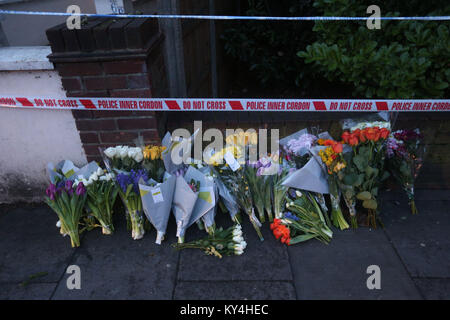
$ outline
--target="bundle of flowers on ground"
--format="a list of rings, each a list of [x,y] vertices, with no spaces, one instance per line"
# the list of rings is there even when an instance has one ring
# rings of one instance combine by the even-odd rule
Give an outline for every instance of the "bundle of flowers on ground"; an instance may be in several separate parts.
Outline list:
[[[123,172],[116,175],[116,180],[119,186],[119,194],[126,209],[127,225],[132,232],[132,239],[137,240],[142,239],[145,233],[144,226],[144,218],[138,183],[142,180],[147,182],[148,178],[147,173],[141,169],[137,171],[133,170],[128,173]]]
[[[240,208],[249,218],[261,241],[265,240],[264,239],[260,230],[261,223],[256,216],[254,210],[254,196],[251,192],[248,180],[246,176],[245,161],[242,161],[246,151],[246,145],[238,144],[232,144],[214,154],[209,160],[209,163],[214,166],[218,176],[220,176],[221,180],[225,186],[230,192],[236,200]],[[243,138],[243,141],[251,141]],[[225,159],[226,164],[222,165]],[[238,159],[241,160],[239,164]]]
[[[355,192],[356,198],[362,202],[362,206],[367,209],[368,215],[368,224],[375,228],[377,224],[376,220],[377,214],[377,210],[379,206],[377,200],[378,192],[382,182],[389,176],[388,172],[384,171],[385,155],[385,142],[391,132],[386,128],[372,127],[367,123],[364,129],[356,129],[352,131],[345,131],[342,135],[343,141],[352,147],[352,152],[348,154],[347,161],[343,161],[343,168],[348,165],[349,167],[341,179],[345,185],[354,187],[354,191],[347,191],[348,199]]]
[[[113,174],[107,173],[102,169],[98,167],[97,171],[91,174],[88,179],[82,178],[79,180],[75,180],[75,184],[81,182],[86,186],[88,194],[87,203],[91,213],[98,221],[101,225],[103,234],[110,234],[114,232],[114,228],[112,218],[113,212],[113,208],[119,189],[114,180],[115,178]]]
[[[326,220],[319,205],[312,194],[308,192],[302,192],[298,190],[290,189],[287,196],[286,205],[286,209],[282,219],[275,219],[275,220],[271,227],[275,237],[285,244],[290,245],[309,240],[314,238],[326,244],[330,242],[333,234],[327,225]]]
[[[178,250],[187,249],[200,249],[209,255],[213,255],[220,258],[224,255],[242,255],[247,245],[243,237],[241,226],[238,224],[224,230],[219,227],[213,235],[209,235],[203,239],[185,243],[180,243],[172,245]]]
[[[142,204],[144,212],[147,218],[157,231],[156,242],[158,245],[164,239],[172,205],[174,190],[175,192],[176,177],[165,171],[164,164],[162,160],[162,153],[166,147],[154,146],[145,146],[143,153],[144,155],[143,166],[149,173],[149,180],[140,179],[139,183],[139,187]]]
[[[340,143],[330,139],[324,140],[319,139],[318,144],[327,147],[319,151],[319,155],[321,158],[327,169],[328,177],[329,190],[331,202],[331,220],[334,225],[342,230],[349,228],[349,226],[344,217],[340,205],[340,196],[341,192],[338,185],[339,178],[338,177],[340,171],[346,167],[346,164],[342,157],[343,149],[343,145]]]
[[[72,248],[80,246],[79,233],[79,226],[87,196],[84,184],[80,182],[77,184],[70,180],[61,181],[56,184],[51,183],[46,192],[45,202],[57,213],[59,220],[62,235],[67,234],[70,236]]]
[[[387,164],[390,172],[397,181],[403,188],[407,195],[411,209],[412,214],[417,214],[418,212],[415,204],[414,195],[414,182],[418,175],[419,171],[423,164],[423,157],[425,152],[425,148],[421,141],[423,137],[418,128],[414,130],[399,130],[392,133],[387,142],[386,152],[388,160]]]

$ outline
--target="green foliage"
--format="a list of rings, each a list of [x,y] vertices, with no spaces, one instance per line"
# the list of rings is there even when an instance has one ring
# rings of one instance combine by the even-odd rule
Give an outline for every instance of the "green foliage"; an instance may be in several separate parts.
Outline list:
[[[311,84],[314,76],[312,68],[304,64],[302,60],[296,58],[296,53],[314,40],[311,22],[282,22],[256,21],[238,22],[234,21],[230,23],[220,38],[224,41],[224,48],[226,53],[239,61],[242,67],[247,69],[262,85],[279,87],[300,85],[306,87]],[[265,16],[269,15],[290,16],[301,16],[312,15],[312,0],[280,0],[275,3],[263,0],[249,0],[245,14],[251,16]]]
[[[317,21],[313,29],[319,39],[297,54],[306,63],[311,64],[328,80],[354,85],[353,94],[358,97],[375,98],[402,98],[406,99],[419,98],[441,98],[448,96],[450,76],[450,24],[446,21],[389,21],[381,20],[381,29],[368,30],[365,21],[338,22],[332,21]],[[408,1],[402,0],[380,6],[382,16],[418,16],[449,15],[450,6],[434,0],[424,1],[412,0]],[[338,0],[315,0],[314,7],[319,11],[318,15],[333,16],[367,16],[366,9],[374,1]]]

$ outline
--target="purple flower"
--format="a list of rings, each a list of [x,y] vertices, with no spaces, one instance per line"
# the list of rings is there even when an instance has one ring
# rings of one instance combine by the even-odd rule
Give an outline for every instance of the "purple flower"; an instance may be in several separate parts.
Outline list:
[[[52,182],[46,190],[46,194],[51,200],[55,200],[56,187]]]
[[[139,170],[137,171],[131,170],[129,174],[123,173],[121,173],[117,175],[116,179],[121,189],[125,194],[129,185],[133,185],[133,189],[135,193],[139,194],[139,189],[138,185],[141,178],[146,182],[148,180],[148,176],[146,171],[144,170]]]
[[[304,134],[302,135],[296,139],[292,139],[288,141],[286,148],[288,153],[295,154],[293,155],[298,155],[302,149],[306,149],[309,150],[313,145],[317,139],[314,135],[308,134]]]
[[[83,183],[81,182],[79,183],[78,184],[76,190],[76,194],[79,196],[81,196],[85,194],[86,193],[86,189]]]
[[[290,188],[288,192],[290,197],[293,199],[296,199],[297,198],[295,190],[296,189]]]
[[[61,181],[57,183],[56,188],[56,192],[57,194],[61,194],[61,192],[65,189],[65,185],[64,181]]]
[[[69,196],[72,196],[73,192],[74,192],[73,187],[73,181],[69,180],[67,180],[64,187],[66,192]]]
[[[264,167],[259,167],[256,173],[256,177],[257,175],[258,177],[262,175],[264,171]]]

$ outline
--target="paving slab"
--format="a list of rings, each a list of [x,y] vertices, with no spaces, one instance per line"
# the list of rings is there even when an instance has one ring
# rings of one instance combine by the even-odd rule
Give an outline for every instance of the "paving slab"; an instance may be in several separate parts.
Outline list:
[[[427,277],[450,278],[450,239],[449,235],[450,225],[450,201],[442,201],[416,200],[416,204],[419,211],[418,215],[412,215],[407,206],[399,205],[394,201],[386,201],[383,205],[383,209],[382,218],[385,225],[385,230],[412,277]]]
[[[296,300],[296,295],[293,283],[289,281],[225,281],[215,282],[217,281],[199,282],[187,282],[179,281],[175,289],[174,300],[181,300],[186,299],[191,300],[222,300],[226,299],[243,300]]]
[[[168,228],[168,236],[161,246],[154,243],[156,236],[155,228],[146,234],[142,240],[132,240],[130,231],[126,230],[125,218],[122,214],[115,219],[116,232],[111,236],[102,235],[99,229],[87,233],[70,264],[79,265],[81,272],[81,289],[68,290],[67,285],[67,280],[70,275],[66,274],[58,286],[53,299],[171,299],[175,283],[178,254],[169,244],[175,242],[175,231],[173,227]],[[174,226],[174,220],[170,224]]]
[[[414,281],[419,289],[427,300],[450,300],[450,279],[433,279],[419,278],[415,278]]]
[[[269,224],[266,222],[261,229],[265,240],[261,242],[246,215],[243,219],[242,228],[247,246],[243,255],[239,256],[226,256],[221,259],[207,255],[199,250],[192,250],[188,249],[181,251],[178,276],[179,280],[199,281],[214,280],[212,281],[229,280],[292,280],[292,278],[287,251],[285,246],[277,242],[270,231]],[[203,237],[206,232],[200,230],[194,225],[186,232],[190,239],[197,239]],[[222,215],[217,221],[219,226],[228,227],[231,223],[226,221]],[[225,219],[231,220],[227,216]]]
[[[49,208],[44,205],[37,207],[31,207],[17,208],[6,211],[5,207],[0,208],[0,283],[5,282],[21,282],[38,273],[47,272],[47,276],[41,277],[38,279],[43,282],[57,282],[63,273],[67,264],[74,252],[71,246],[69,237],[61,237],[59,230],[55,225],[58,220],[56,214]]]
[[[0,300],[48,300],[51,296],[56,287],[57,283],[31,283],[25,286],[21,286],[20,284],[16,283],[0,283]]]
[[[331,242],[328,246],[318,241],[309,241],[305,243],[291,246],[288,249],[291,262],[298,299],[421,299],[420,294],[382,230],[375,230],[367,228],[359,228],[355,230],[335,231]],[[369,276],[366,269],[372,265],[380,266],[381,273],[381,289],[368,290],[366,282]]]

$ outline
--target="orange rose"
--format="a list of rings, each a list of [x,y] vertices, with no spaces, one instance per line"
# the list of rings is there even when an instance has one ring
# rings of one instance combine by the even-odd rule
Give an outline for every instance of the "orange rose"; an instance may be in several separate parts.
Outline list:
[[[336,142],[332,140],[328,139],[326,140],[322,143],[326,146],[331,146],[335,144],[336,144]]]
[[[355,134],[353,133],[351,134],[350,135],[350,136],[348,140],[348,144],[351,146],[355,146],[359,143],[358,138],[359,137]]]
[[[343,141],[347,144],[349,144],[349,139],[351,135],[348,131],[346,131],[342,133],[342,137],[341,135]]]
[[[336,144],[332,145],[332,148],[335,153],[342,153],[343,151],[343,145],[340,143],[334,143]]]
[[[374,141],[376,136],[376,132],[374,128],[367,128],[363,131],[365,136],[368,140]]]
[[[386,128],[382,128],[380,131],[380,135],[382,139],[387,139],[388,135],[389,137],[390,131]]]

